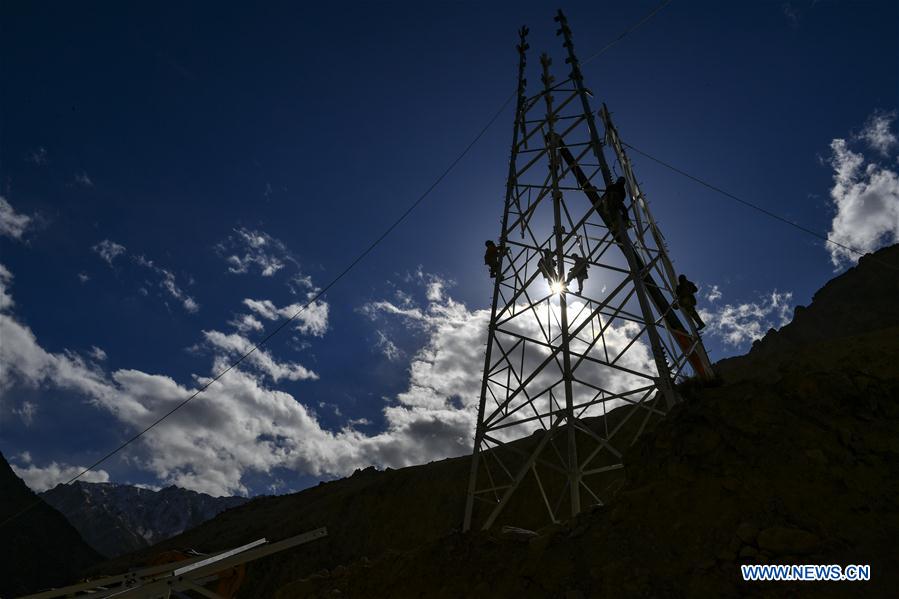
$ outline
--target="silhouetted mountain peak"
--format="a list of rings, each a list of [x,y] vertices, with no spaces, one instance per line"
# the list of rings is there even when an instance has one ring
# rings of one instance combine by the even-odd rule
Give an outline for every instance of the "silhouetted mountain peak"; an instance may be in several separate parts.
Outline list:
[[[213,497],[207,494],[172,486],[157,490],[116,483],[90,483],[78,481],[69,485],[59,485],[41,495],[45,500],[65,514],[89,544],[103,554],[112,557],[154,544],[202,523],[226,509],[240,505],[248,500],[238,497]]]
[[[74,580],[83,569],[100,561],[101,556],[88,545],[60,512],[40,500],[15,473],[0,452],[0,522],[4,522],[0,534],[3,546],[3,558],[0,562],[0,597],[16,596]]]

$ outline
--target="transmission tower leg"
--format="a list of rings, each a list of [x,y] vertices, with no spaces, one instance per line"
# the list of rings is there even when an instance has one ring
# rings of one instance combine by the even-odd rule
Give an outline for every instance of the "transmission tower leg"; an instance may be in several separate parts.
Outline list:
[[[526,53],[528,46],[526,39],[528,28],[523,26],[519,31],[519,43],[517,47],[519,58],[517,98],[508,176],[499,249],[501,265],[497,270],[494,286],[491,308],[491,316],[486,349],[483,376],[479,399],[478,416],[473,449],[463,525],[463,531],[468,531],[471,526],[481,450],[484,439],[484,415],[488,383],[494,343],[496,314],[504,272],[503,265],[506,261],[507,245],[506,235],[508,224],[510,206],[515,192],[516,164],[519,143],[518,139],[519,129],[524,130],[523,120],[524,114],[526,83],[524,76],[526,65]]]

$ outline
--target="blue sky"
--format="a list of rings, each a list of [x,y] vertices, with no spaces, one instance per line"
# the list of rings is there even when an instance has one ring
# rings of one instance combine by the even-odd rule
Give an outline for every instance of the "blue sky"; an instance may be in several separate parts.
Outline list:
[[[34,488],[49,486],[110,450],[191,389],[342,269],[431,184],[476,134],[515,87],[517,27],[530,25],[532,64],[543,49],[560,55],[551,3],[368,3],[316,6],[289,3],[252,6],[5,2],[1,10],[2,80],[0,171],[1,356],[0,449]],[[482,262],[483,240],[498,235],[512,118],[511,107],[413,215],[294,327],[267,344],[265,359],[246,365],[90,478],[155,485],[175,483],[217,494],[285,492],[371,464],[395,467],[462,453],[469,448],[485,315],[491,290]],[[609,106],[624,141],[803,225],[867,250],[899,239],[895,110],[899,107],[899,9],[894,2],[674,2],[583,70],[589,87]],[[778,325],[853,259],[637,156],[631,156],[678,267],[702,286],[701,305],[712,324],[706,338],[713,360],[747,350],[753,338]],[[599,49],[654,7],[655,2],[564,4],[582,60]]]

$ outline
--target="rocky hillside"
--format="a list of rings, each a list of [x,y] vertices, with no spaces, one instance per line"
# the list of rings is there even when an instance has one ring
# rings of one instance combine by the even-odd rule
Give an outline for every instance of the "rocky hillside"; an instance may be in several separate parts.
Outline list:
[[[387,554],[374,561],[362,560],[312,575],[283,588],[278,597],[375,596],[432,597],[701,597],[894,596],[899,579],[896,539],[899,529],[899,252],[899,245],[879,252],[821,288],[808,308],[799,309],[793,323],[761,340],[747,356],[719,363],[725,384],[711,388],[683,388],[687,401],[649,432],[626,457],[626,483],[613,501],[574,520],[527,534],[480,533],[473,535],[449,535],[410,551]],[[743,583],[738,566],[749,563],[871,564],[872,580],[866,583]]]
[[[245,503],[247,499],[239,497],[224,497],[218,498],[173,486],[157,491],[119,484],[76,482],[70,485],[60,485],[41,494],[43,499],[66,516],[88,544],[106,557],[114,557],[155,544],[199,525],[225,510]]]
[[[31,508],[0,526],[0,597],[12,597],[50,587],[72,582],[87,567],[100,561],[102,557],[88,546],[62,514],[40,500],[11,469],[4,456],[0,453],[0,524],[27,508]]]
[[[895,356],[876,349],[896,334],[899,323],[899,274],[895,266],[899,261],[899,244],[862,257],[857,266],[830,281],[815,293],[810,307],[797,307],[791,322],[777,331],[772,330],[762,339],[755,342],[747,355],[723,360],[716,366],[726,380],[731,382],[749,378],[774,380],[790,372],[798,372],[841,364],[845,366],[872,369],[887,369],[895,363]],[[830,351],[822,351],[825,345],[831,347]]]
[[[626,457],[625,480],[609,503],[568,522],[533,531],[504,535],[500,530],[464,535],[458,532],[469,465],[465,457],[394,471],[366,471],[292,495],[254,500],[152,549],[175,547],[212,551],[237,545],[264,536],[274,540],[327,525],[331,536],[250,566],[243,596],[316,597],[630,597],[831,596],[889,596],[899,584],[899,554],[894,541],[899,532],[899,314],[896,304],[899,262],[899,246],[878,252],[825,286],[788,326],[759,342],[748,355],[718,364],[724,383],[715,387],[683,386],[684,402],[643,436]],[[746,563],[872,564],[870,583],[742,583],[738,565]],[[103,565],[103,571],[117,571],[146,559],[150,550]],[[501,524],[532,525],[528,512],[512,510]]]
[[[246,597],[272,597],[280,587],[317,571],[396,550],[408,551],[434,539],[450,534],[460,524],[464,502],[464,488],[468,472],[468,458],[457,458],[399,470],[377,471],[373,468],[359,471],[349,478],[325,483],[292,495],[255,498],[243,505],[227,511],[198,527],[148,549],[110,561],[91,571],[92,574],[116,573],[144,563],[154,555],[168,549],[195,549],[202,552],[212,552],[232,548],[263,537],[278,540],[323,526],[328,527],[329,537],[255,563],[247,570],[247,580],[243,587]]]

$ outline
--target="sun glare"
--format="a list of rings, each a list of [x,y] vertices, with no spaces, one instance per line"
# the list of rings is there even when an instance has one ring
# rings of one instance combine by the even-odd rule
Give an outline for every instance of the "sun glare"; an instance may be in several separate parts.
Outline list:
[[[552,293],[558,295],[566,290],[564,282],[558,281],[553,281],[551,284],[551,289]]]

